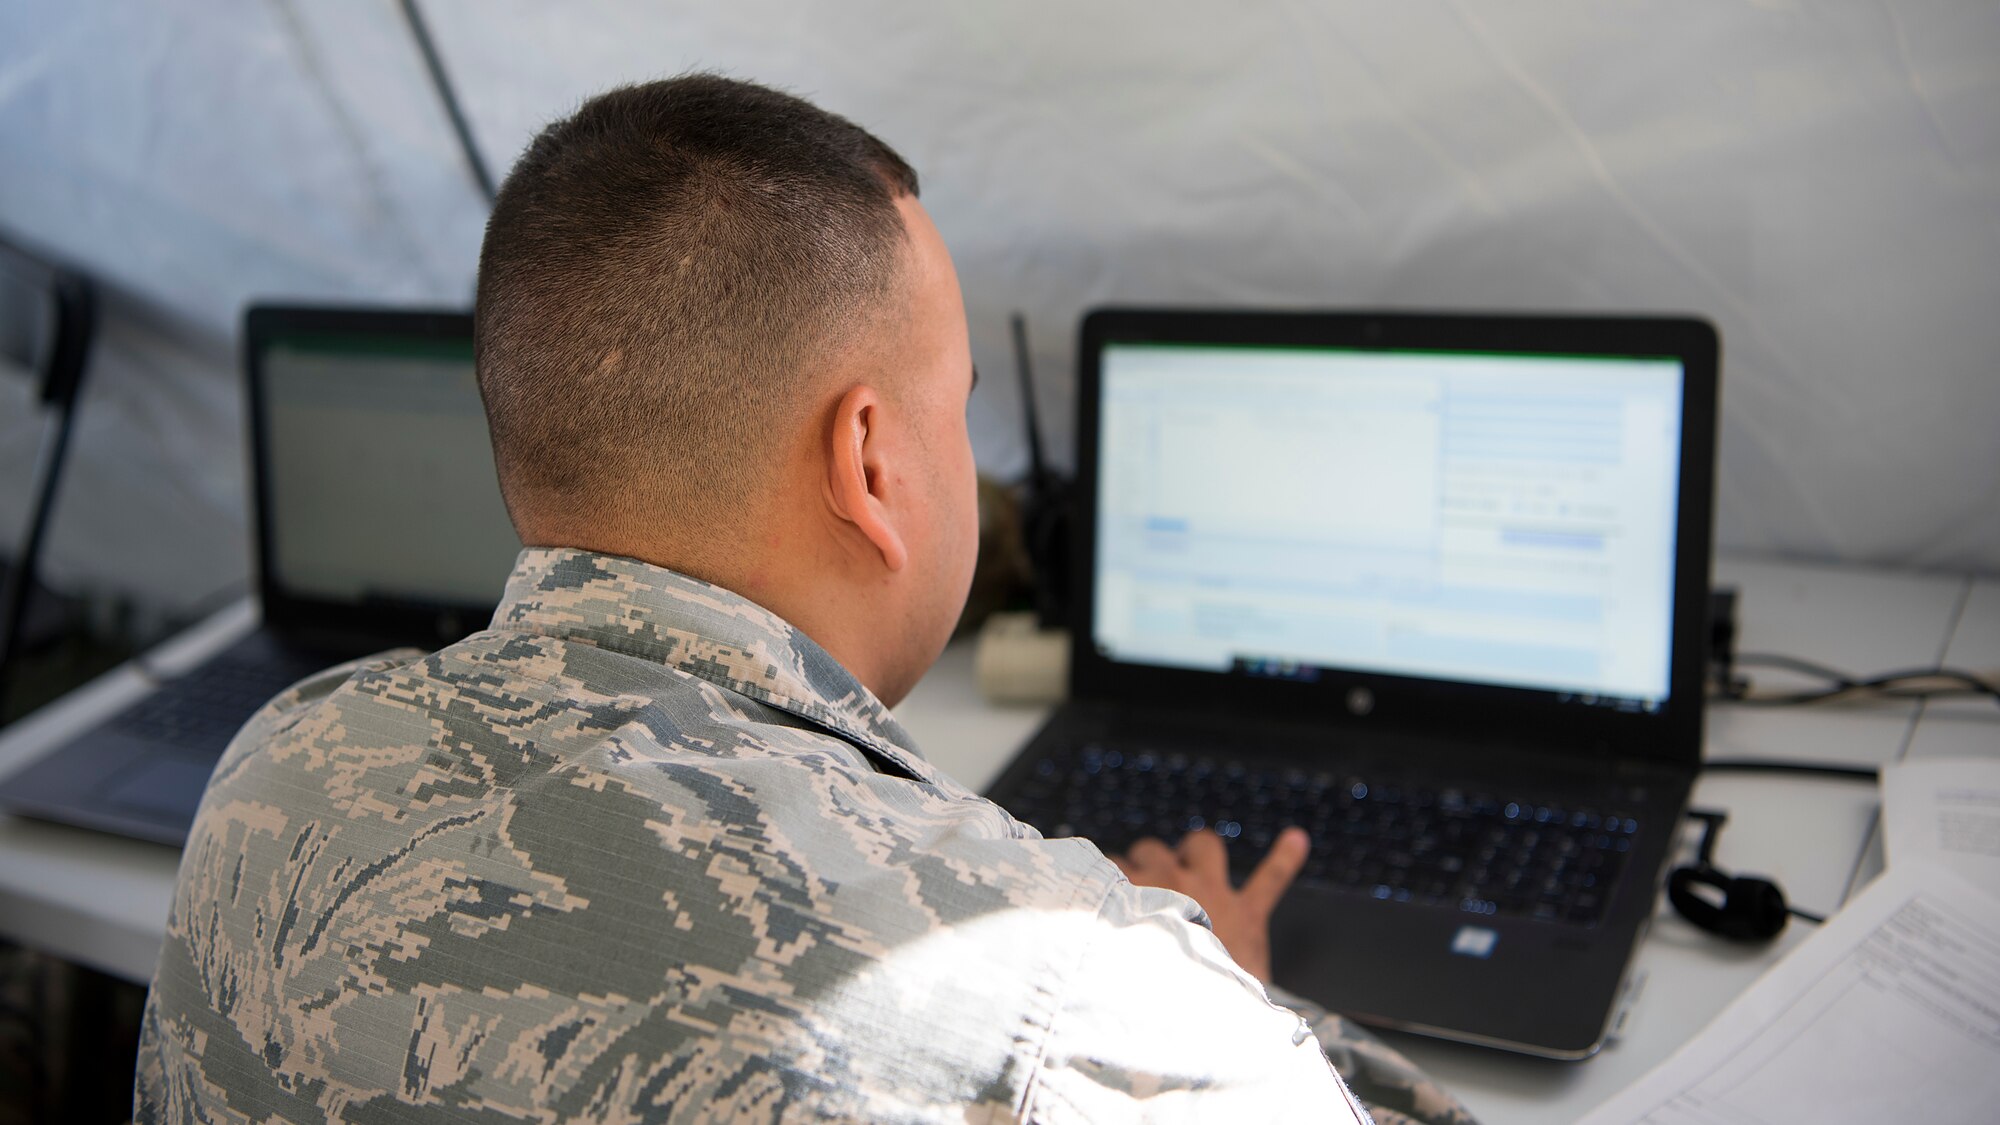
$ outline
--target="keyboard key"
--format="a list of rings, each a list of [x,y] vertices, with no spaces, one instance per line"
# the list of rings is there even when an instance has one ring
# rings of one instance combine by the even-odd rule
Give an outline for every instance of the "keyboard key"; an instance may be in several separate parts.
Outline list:
[[[1508,914],[1554,923],[1593,925],[1608,905],[1607,892],[1633,845],[1639,822],[1622,811],[1601,816],[1589,801],[1534,799],[1518,792],[1502,798],[1470,788],[1411,786],[1393,779],[1294,768],[1267,770],[1178,750],[1091,745],[1038,762],[1013,801],[1012,811],[1050,836],[1085,835],[1113,854],[1149,834],[1174,842],[1187,833],[1209,827],[1226,842],[1232,871],[1240,877],[1262,859],[1280,831],[1292,824],[1306,827],[1313,842],[1300,879],[1389,901],[1444,906],[1478,914]]]

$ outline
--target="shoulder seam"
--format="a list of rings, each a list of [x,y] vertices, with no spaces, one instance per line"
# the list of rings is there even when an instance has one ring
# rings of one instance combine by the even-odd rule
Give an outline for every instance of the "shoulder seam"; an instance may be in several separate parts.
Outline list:
[[[1044,1092],[1041,1084],[1057,1019],[1061,1016],[1082,965],[1098,937],[1098,928],[1093,926],[1077,947],[1071,963],[1048,992],[1050,1003],[1039,1027],[1041,1041],[1034,1052],[1033,1061],[1022,1087],[1022,1096],[1015,1115],[1017,1121],[1032,1122],[1037,1099]],[[1105,905],[1116,886],[1116,881],[1107,880],[1096,884],[1086,883],[1078,890],[1070,905],[1081,905],[1095,885],[1093,920],[1101,916]],[[1060,1094],[1048,1090],[1048,1096],[1062,1100]]]

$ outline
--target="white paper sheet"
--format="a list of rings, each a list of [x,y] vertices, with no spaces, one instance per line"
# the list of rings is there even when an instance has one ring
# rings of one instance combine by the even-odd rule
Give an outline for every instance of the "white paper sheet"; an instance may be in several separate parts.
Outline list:
[[[2000,895],[2000,759],[1950,758],[1905,763],[1884,768],[1882,776],[1884,842],[1887,862],[1892,866],[1913,861],[1930,861],[1949,868],[1992,895]]]
[[[1914,861],[1895,866],[1768,973],[1688,1044],[1640,1081],[1584,1118],[1583,1125],[1774,1125],[1884,1121],[1989,1122],[2000,1104],[2000,902],[1940,867]]]

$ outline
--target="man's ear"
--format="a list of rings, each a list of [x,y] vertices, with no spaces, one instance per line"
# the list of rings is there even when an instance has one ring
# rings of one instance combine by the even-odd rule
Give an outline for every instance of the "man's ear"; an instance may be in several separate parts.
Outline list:
[[[835,408],[827,463],[826,498],[832,512],[851,527],[874,548],[889,571],[900,571],[908,563],[908,551],[889,511],[889,491],[892,487],[887,462],[889,447],[881,398],[873,388],[861,384],[844,393]]]

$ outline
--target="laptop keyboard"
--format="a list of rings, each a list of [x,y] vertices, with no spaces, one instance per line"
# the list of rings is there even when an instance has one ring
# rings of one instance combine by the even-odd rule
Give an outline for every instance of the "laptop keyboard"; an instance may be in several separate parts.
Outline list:
[[[1528,793],[1404,784],[1396,778],[1293,769],[1265,769],[1193,754],[1089,746],[1041,759],[1007,807],[1049,837],[1084,836],[1115,855],[1147,835],[1174,842],[1188,832],[1209,827],[1226,841],[1238,877],[1253,867],[1287,825],[1306,828],[1313,848],[1299,880],[1375,899],[1452,906],[1468,913],[1590,925],[1600,920],[1642,826],[1613,801],[1554,801]]]
[[[215,658],[167,684],[111,720],[112,730],[186,749],[221,750],[250,717],[276,694],[316,669],[301,662],[233,657]]]

